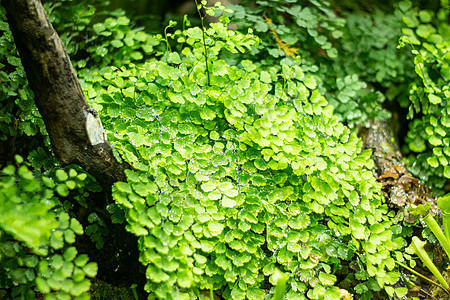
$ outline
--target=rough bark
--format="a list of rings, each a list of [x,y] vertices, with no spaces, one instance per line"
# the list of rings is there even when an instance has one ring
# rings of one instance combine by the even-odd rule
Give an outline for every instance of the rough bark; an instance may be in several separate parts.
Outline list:
[[[89,107],[64,46],[57,33],[53,28],[39,0],[1,0],[6,9],[8,21],[28,79],[29,84],[35,95],[35,102],[44,121],[49,135],[54,152],[61,165],[78,164],[95,177],[102,185],[109,187],[114,182],[125,179],[124,166],[118,163],[114,157],[110,146],[106,139],[100,120],[96,111]]]
[[[372,150],[375,166],[375,171],[378,181],[381,182],[384,195],[389,204],[400,208],[407,207],[411,204],[415,205],[429,203],[431,204],[431,213],[436,214],[439,212],[436,204],[437,199],[433,194],[432,190],[407,171],[406,167],[402,162],[402,156],[399,149],[393,128],[388,123],[373,121],[369,127],[359,129],[359,136],[363,139],[364,147]],[[406,214],[406,220],[411,222],[415,221],[413,216]]]

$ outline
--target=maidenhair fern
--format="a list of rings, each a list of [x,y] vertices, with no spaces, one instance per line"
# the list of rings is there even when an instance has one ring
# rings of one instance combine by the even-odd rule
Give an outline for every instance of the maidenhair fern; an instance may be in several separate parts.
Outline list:
[[[87,175],[71,169],[67,172],[62,169],[54,169],[46,175],[36,175],[30,170],[21,157],[16,156],[17,167],[9,165],[2,169],[0,176],[0,296],[10,299],[34,299],[37,291],[45,295],[45,299],[89,299],[87,292],[90,287],[90,280],[86,277],[94,277],[97,272],[97,263],[89,262],[86,254],[79,254],[76,248],[72,245],[75,241],[75,236],[84,233],[81,225],[75,218],[71,218],[64,210],[56,195],[63,197],[68,196],[68,191],[81,186]],[[10,289],[10,294],[1,294],[3,288]]]
[[[215,23],[205,31],[208,50],[208,67],[205,62],[202,28],[190,28],[174,34],[181,51],[167,52],[161,61],[152,60],[141,66],[103,69],[95,75],[81,78],[84,88],[95,91],[94,106],[99,109],[109,139],[121,158],[134,168],[126,171],[127,181],[115,183],[112,196],[125,212],[128,230],[139,237],[140,260],[147,268],[146,290],[150,292],[150,298],[169,299],[196,299],[203,290],[221,291],[224,299],[263,299],[274,292],[268,280],[277,268],[287,275],[287,299],[336,299],[340,298],[338,274],[351,261],[357,262],[352,266],[359,284],[355,290],[368,300],[373,291],[396,283],[400,274],[394,270],[393,251],[402,247],[403,239],[394,235],[391,229],[393,221],[371,170],[373,166],[369,150],[361,151],[362,142],[333,116],[333,109],[319,92],[314,78],[304,74],[298,60],[272,67],[265,67],[249,60],[239,60],[240,53],[257,45],[259,41],[250,30],[245,34],[227,29],[225,23]],[[387,293],[403,295],[407,290],[387,287]],[[205,74],[210,71],[210,84]],[[401,253],[396,253],[396,259],[401,260]]]
[[[45,127],[39,113],[34,104],[32,91],[29,89],[25,74],[15,47],[13,37],[9,29],[9,25],[6,21],[6,16],[5,9],[0,6],[0,81],[0,111],[2,115],[0,119],[0,141],[6,141],[9,139],[16,139],[25,136],[35,136],[40,133],[46,135]],[[15,144],[11,143],[11,153],[16,149]]]
[[[236,11],[230,15],[231,20],[240,31],[252,27],[263,42],[244,57],[248,58],[257,57],[261,65],[280,67],[279,61],[290,62],[294,60],[294,53],[302,58],[301,65],[304,72],[315,76],[319,91],[327,97],[328,103],[334,107],[334,114],[351,129],[366,124],[373,119],[386,119],[390,117],[390,112],[384,108],[391,106],[385,99],[398,101],[403,106],[407,106],[407,84],[413,74],[412,58],[406,50],[396,49],[397,40],[401,36],[402,14],[400,10],[392,8],[390,12],[375,10],[369,14],[357,10],[351,12],[341,11],[343,3],[337,1],[334,7],[327,1],[292,1],[266,0],[254,5],[254,1],[243,0],[238,4],[228,5]]]
[[[403,30],[404,34],[400,42],[401,48],[406,43],[412,46],[412,52],[414,57],[415,70],[418,76],[416,81],[412,82],[410,86],[410,104],[408,117],[410,118],[419,113],[423,116],[411,122],[407,138],[409,149],[419,155],[412,155],[408,158],[414,172],[433,186],[441,189],[450,178],[450,93],[448,83],[450,79],[450,59],[447,53],[450,49],[449,39],[450,35],[448,22],[449,10],[445,5],[436,13],[432,11],[412,9],[410,1],[403,1],[400,6],[403,10],[405,27]]]

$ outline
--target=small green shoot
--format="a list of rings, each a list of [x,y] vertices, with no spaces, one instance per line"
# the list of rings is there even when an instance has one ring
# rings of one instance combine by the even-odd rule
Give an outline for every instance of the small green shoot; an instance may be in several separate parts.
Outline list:
[[[135,300],[139,300],[139,298],[136,290],[137,284],[133,284],[130,286],[130,290],[131,289]]]
[[[427,253],[424,248],[425,244],[425,243],[415,236],[413,237],[412,238],[412,245],[415,252],[419,257],[421,260],[437,279],[447,291],[447,293],[450,289],[450,287],[437,268],[432,261]]]
[[[274,295],[272,299],[275,300],[281,300],[284,298],[286,290],[286,283],[288,279],[288,276],[277,268],[274,273],[270,276],[270,282],[275,286],[275,290]]]
[[[436,237],[441,244],[448,257],[450,253],[450,243],[448,238],[449,228],[448,230],[450,214],[448,213],[450,206],[449,204],[450,196],[445,196],[438,199],[438,206],[443,212],[443,223],[446,234],[442,231],[440,226],[430,213],[431,204],[429,203],[415,207],[410,206],[409,210],[412,214],[420,216]],[[415,235],[412,239],[411,247],[421,260],[423,263],[437,279],[442,284],[432,283],[441,287],[448,293],[450,293],[450,287],[449,285],[432,261],[428,254],[424,249],[425,243],[418,238]],[[411,269],[398,262],[397,263],[411,271]],[[414,270],[413,274],[418,274]],[[424,278],[424,276],[418,275],[420,276]]]
[[[448,194],[444,196],[439,198],[437,202],[438,206],[440,209],[442,213],[443,219],[443,227],[445,235],[445,236],[449,241],[450,239],[450,194]]]

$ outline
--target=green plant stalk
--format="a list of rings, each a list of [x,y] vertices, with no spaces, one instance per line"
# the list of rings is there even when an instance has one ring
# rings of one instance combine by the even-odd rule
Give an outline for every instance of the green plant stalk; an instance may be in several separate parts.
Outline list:
[[[203,38],[204,54],[205,58],[206,70],[208,86],[210,86],[210,77],[208,65],[207,51],[205,34],[204,19],[201,13],[199,7],[198,2],[199,1],[195,0],[197,11],[199,15],[201,22],[201,23]]]
[[[275,300],[281,300],[285,297],[286,291],[286,283],[288,279],[288,276],[279,270],[277,268],[273,274],[272,274],[270,278],[270,282],[275,285],[275,289],[274,294],[272,299]]]
[[[171,27],[170,26],[166,26],[164,30],[164,34],[166,43],[166,49],[167,53],[170,53],[171,51],[171,47],[168,40],[167,35],[167,29]]]
[[[439,287],[445,291],[445,292],[449,293],[449,291],[445,289],[442,285],[430,279],[418,272],[404,264],[400,262],[396,261],[395,261],[397,264],[406,269],[412,273],[433,284]]]
[[[132,284],[130,288],[131,288],[133,295],[135,299],[135,300],[139,300],[138,295],[136,290],[137,284]]]
[[[446,240],[450,240],[450,212],[445,212],[445,214],[443,210],[441,210],[443,218],[443,227],[445,235],[445,237],[448,239]]]
[[[444,234],[439,225],[436,221],[431,215],[432,214],[427,214],[423,219],[424,221],[439,241],[440,243],[444,249],[448,257],[450,257],[450,243],[449,241]]]
[[[418,237],[414,236],[412,238],[412,244],[416,253],[425,265],[432,273],[447,291],[450,291],[450,287],[437,268],[431,260],[427,253],[424,249],[425,242],[421,241]]]
[[[443,219],[443,227],[446,238],[450,241],[450,194],[444,195],[446,196],[441,197],[437,200],[437,204],[442,213]]]

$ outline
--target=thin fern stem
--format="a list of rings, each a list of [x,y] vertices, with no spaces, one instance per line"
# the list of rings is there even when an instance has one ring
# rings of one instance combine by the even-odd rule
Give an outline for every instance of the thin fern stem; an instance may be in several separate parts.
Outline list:
[[[195,0],[197,11],[199,15],[201,21],[201,25],[202,29],[203,39],[204,53],[206,66],[207,82],[208,86],[210,86],[210,77],[208,65],[207,49],[206,42],[205,31],[204,22],[204,18],[201,13],[200,8],[200,7],[197,0]]]

